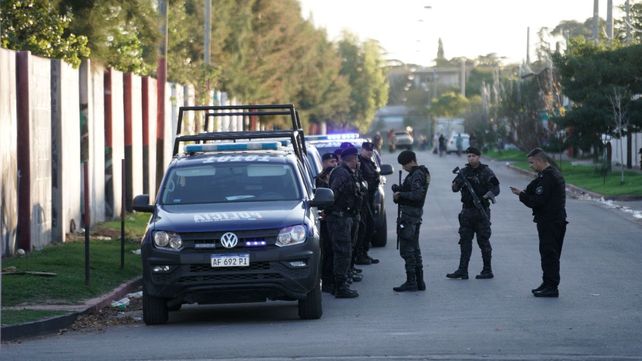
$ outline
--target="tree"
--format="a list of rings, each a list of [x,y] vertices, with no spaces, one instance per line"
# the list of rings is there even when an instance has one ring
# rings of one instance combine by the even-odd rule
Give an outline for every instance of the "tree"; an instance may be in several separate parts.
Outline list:
[[[74,15],[74,20],[70,28],[73,32],[86,36],[89,41],[88,45],[92,53],[92,58],[106,65],[121,71],[132,72],[143,75],[149,75],[155,73],[158,43],[160,36],[158,29],[158,15],[153,6],[153,2],[146,0],[132,0],[128,1],[110,0],[59,0],[59,9]]]
[[[431,114],[436,117],[441,116],[449,117],[453,117],[463,115],[469,106],[469,102],[467,98],[462,95],[458,93],[452,92],[446,92],[440,96],[436,99],[433,99],[431,106]]]
[[[369,127],[377,110],[386,104],[388,97],[388,87],[384,67],[384,62],[379,44],[372,40],[360,43],[357,37],[353,34],[345,32],[338,45],[339,53],[342,59],[341,74],[346,77],[351,87],[350,97],[351,101],[349,112],[344,114],[337,119],[338,125],[343,126],[351,125],[362,131],[366,131]]]
[[[90,51],[87,45],[87,37],[68,31],[73,20],[73,14],[67,13],[61,15],[49,0],[2,0],[0,4],[0,28],[2,32],[0,36],[0,47],[16,50],[28,50],[37,55],[52,58],[61,58],[75,67],[80,65],[81,59],[89,56]]]
[[[642,1],[631,1],[630,4],[629,15],[630,21],[629,23],[630,27],[627,25],[625,16],[619,19],[615,19],[614,25],[615,37],[620,40],[623,44],[627,44],[627,33],[630,33],[631,39],[629,44],[638,44],[642,43]],[[625,12],[625,3],[619,7],[623,15]]]

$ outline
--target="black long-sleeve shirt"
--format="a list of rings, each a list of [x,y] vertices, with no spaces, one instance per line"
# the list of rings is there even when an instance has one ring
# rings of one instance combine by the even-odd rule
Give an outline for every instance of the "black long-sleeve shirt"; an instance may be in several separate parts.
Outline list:
[[[567,216],[565,208],[565,181],[562,175],[556,168],[549,166],[539,173],[535,179],[528,185],[526,189],[519,194],[520,201],[528,207],[532,209],[535,223],[551,221],[565,221]]]

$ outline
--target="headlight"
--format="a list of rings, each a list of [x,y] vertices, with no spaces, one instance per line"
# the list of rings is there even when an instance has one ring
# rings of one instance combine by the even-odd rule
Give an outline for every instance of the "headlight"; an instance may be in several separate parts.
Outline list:
[[[297,226],[287,227],[281,230],[278,235],[276,245],[280,247],[288,246],[293,245],[304,243],[307,235],[306,228],[302,225],[295,225]]]
[[[154,245],[159,248],[170,248],[176,250],[181,249],[183,244],[181,237],[176,233],[161,231],[156,231],[153,236],[154,241]]]

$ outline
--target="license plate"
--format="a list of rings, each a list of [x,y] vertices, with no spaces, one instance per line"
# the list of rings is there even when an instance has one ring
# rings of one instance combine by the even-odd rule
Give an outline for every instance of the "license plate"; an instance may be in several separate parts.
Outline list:
[[[211,255],[211,267],[248,267],[250,264],[250,259],[249,254],[227,254],[223,255]]]

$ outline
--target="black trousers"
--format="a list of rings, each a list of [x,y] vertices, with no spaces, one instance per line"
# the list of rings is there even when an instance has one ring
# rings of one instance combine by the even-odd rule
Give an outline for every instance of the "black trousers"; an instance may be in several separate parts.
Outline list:
[[[321,277],[324,282],[330,284],[334,283],[333,264],[333,249],[329,231],[327,221],[323,220],[320,223],[321,248],[321,252],[322,272]]]
[[[412,273],[416,272],[417,268],[423,269],[423,264],[419,241],[419,232],[421,224],[421,219],[411,218],[402,218],[397,230],[400,244],[400,256],[404,259],[405,263],[404,265],[407,273]]]
[[[539,248],[541,260],[541,266],[543,273],[543,283],[548,286],[557,287],[560,282],[560,260],[567,222],[565,221],[551,221],[547,222],[541,222],[537,223],[537,228],[539,240]]]
[[[459,215],[459,222],[460,226],[459,231],[460,237],[461,261],[460,268],[467,270],[468,264],[472,251],[472,240],[476,234],[477,242],[483,257],[491,258],[492,248],[489,240],[492,234],[490,222],[486,220],[479,210],[475,208],[463,208]],[[486,214],[491,217],[490,209],[486,208]]]
[[[374,233],[374,220],[372,216],[373,212],[369,204],[365,202],[360,213],[360,220],[357,238],[357,243],[355,249],[355,255],[362,255],[366,254],[369,249],[370,242]]]
[[[333,256],[333,271],[335,282],[342,283],[347,280],[348,272],[350,269],[352,257],[352,243],[353,219],[351,216],[343,215],[336,215],[331,213],[326,219],[332,244]]]

